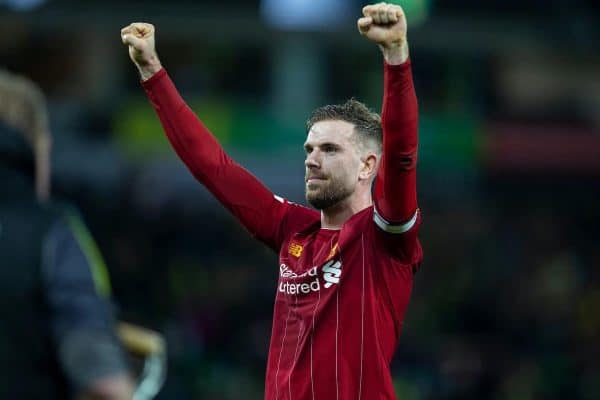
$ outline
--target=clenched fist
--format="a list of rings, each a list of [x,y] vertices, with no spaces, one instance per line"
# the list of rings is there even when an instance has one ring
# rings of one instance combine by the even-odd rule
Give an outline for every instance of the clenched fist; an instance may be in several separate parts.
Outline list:
[[[133,23],[121,29],[121,34],[122,42],[129,47],[129,55],[131,59],[137,67],[141,74],[142,80],[147,80],[162,68],[155,49],[155,30],[153,25],[148,23]]]
[[[408,57],[408,47],[406,38],[407,34],[407,25],[404,13],[400,6],[386,3],[380,3],[366,6],[362,9],[363,17],[359,18],[357,22],[359,32],[368,39],[378,44],[382,50],[387,62],[393,64],[399,64],[404,62]]]

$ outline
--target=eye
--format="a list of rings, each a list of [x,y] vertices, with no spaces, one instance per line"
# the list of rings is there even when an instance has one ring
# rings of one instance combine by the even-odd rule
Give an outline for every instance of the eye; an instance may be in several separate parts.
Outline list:
[[[324,145],[323,147],[323,151],[329,153],[333,153],[337,152],[338,148],[336,146],[330,145]]]
[[[304,146],[305,155],[306,154],[310,154],[312,151],[313,150],[311,146]]]

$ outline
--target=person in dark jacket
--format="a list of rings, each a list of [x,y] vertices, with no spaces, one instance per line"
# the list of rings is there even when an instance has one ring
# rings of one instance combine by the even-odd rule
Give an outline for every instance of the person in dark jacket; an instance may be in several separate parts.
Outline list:
[[[0,399],[132,399],[133,385],[122,348],[115,332],[115,322],[110,301],[110,285],[102,259],[91,235],[74,209],[66,204],[54,201],[50,196],[50,141],[44,97],[36,85],[25,79],[0,70],[0,349]]]

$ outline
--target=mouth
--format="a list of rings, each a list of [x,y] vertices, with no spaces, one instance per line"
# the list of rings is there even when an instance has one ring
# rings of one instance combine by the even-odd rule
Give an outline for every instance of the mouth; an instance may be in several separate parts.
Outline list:
[[[307,183],[319,181],[323,181],[327,179],[326,177],[320,176],[311,176],[306,179],[306,181]]]

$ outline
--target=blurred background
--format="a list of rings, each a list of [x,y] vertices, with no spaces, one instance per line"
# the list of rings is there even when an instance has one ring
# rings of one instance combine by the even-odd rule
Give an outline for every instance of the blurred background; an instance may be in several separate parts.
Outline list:
[[[171,150],[118,35],[121,28],[131,22],[146,21],[157,25],[157,52],[185,98],[230,153],[278,194],[303,204],[303,158],[304,122],[313,108],[353,96],[379,110],[382,96],[381,54],[356,32],[355,22],[365,2],[357,0],[215,0],[130,1],[0,0],[0,66],[35,80],[48,96],[54,145],[54,192],[73,201],[83,212],[109,267],[120,318],[156,329],[166,336],[169,352],[169,376],[158,399],[261,399],[277,273],[277,257],[252,239],[190,175]],[[600,5],[594,1],[397,0],[407,11],[414,76],[420,107],[419,199],[424,218],[421,237],[425,253],[393,368],[398,399],[600,399],[600,183]]]

